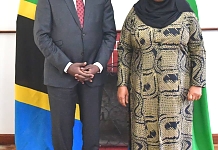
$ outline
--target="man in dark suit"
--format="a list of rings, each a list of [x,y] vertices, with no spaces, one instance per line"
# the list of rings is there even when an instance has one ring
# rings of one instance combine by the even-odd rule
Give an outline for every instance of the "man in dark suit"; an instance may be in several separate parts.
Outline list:
[[[73,138],[72,135],[72,129],[74,125],[74,117],[76,102],[79,101],[81,120],[83,124],[83,150],[99,150],[99,134],[100,112],[104,81],[105,81],[107,63],[113,50],[116,38],[116,32],[112,5],[110,0],[83,0],[82,3],[75,0],[39,0],[36,11],[36,15],[34,25],[34,39],[37,46],[45,57],[44,68],[44,84],[47,85],[50,107],[52,123],[52,135],[53,145],[55,150],[71,150]]]

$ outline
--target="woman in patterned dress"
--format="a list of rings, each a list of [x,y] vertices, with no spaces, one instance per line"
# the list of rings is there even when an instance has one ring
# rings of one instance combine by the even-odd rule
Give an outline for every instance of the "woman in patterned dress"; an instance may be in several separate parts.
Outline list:
[[[131,128],[131,150],[192,150],[192,128],[193,106],[193,101],[200,99],[202,87],[205,87],[205,52],[202,35],[198,20],[188,4],[185,0],[139,0],[130,11],[126,18],[122,28],[120,42],[118,48],[118,58],[119,62],[118,69],[118,91],[117,93],[119,102],[125,107],[130,102]]]

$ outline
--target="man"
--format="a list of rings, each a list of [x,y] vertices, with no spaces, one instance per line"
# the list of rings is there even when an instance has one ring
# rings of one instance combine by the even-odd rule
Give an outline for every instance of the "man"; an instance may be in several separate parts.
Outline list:
[[[106,70],[107,63],[113,50],[116,38],[116,32],[112,5],[110,0],[86,0],[82,1],[76,0],[39,0],[36,11],[36,15],[34,25],[34,39],[37,46],[45,57],[44,68],[44,84],[47,85],[50,107],[52,123],[52,135],[53,145],[55,150],[72,150],[72,130],[74,123],[75,104],[79,100],[81,120],[83,124],[83,150],[97,150],[99,146],[99,134],[100,112],[103,86],[107,69]]]

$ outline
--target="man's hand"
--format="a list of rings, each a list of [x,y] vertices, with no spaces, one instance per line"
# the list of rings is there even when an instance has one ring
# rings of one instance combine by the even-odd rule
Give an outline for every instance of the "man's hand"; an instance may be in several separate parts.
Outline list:
[[[88,81],[92,82],[92,78],[95,76],[93,74],[87,73],[82,71],[84,67],[85,67],[87,63],[85,62],[83,63],[75,63],[71,64],[67,71],[67,73],[68,73],[74,77],[76,77],[74,78],[84,84],[84,81]]]
[[[95,74],[100,71],[98,67],[98,66],[91,64],[88,65],[81,69],[84,73],[96,75]]]
[[[202,88],[201,87],[191,86],[188,93],[187,97],[189,101],[199,100],[201,98],[202,92]]]
[[[126,107],[127,103],[128,105],[128,100],[129,94],[128,90],[126,86],[120,86],[119,88],[118,86],[117,96],[118,100],[121,105]]]

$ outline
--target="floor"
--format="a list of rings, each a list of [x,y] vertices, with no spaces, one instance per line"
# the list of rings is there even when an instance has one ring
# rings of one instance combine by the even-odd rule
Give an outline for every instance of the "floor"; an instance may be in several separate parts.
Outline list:
[[[16,150],[15,146],[13,145],[0,145],[0,150]],[[114,147],[110,148],[106,148],[102,147],[98,150],[126,150],[128,149],[124,147],[116,148],[112,148]],[[217,148],[217,150],[218,150],[218,149]]]
[[[13,145],[0,145],[0,150],[16,150],[15,146]],[[100,150],[128,150],[125,148],[100,148]],[[218,144],[215,144],[215,150],[218,150]]]
[[[13,145],[0,145],[0,150],[16,150],[15,146]]]

